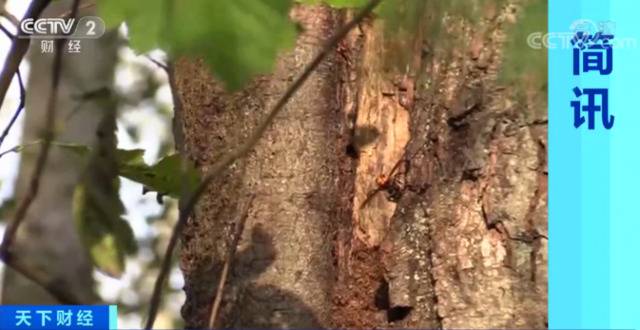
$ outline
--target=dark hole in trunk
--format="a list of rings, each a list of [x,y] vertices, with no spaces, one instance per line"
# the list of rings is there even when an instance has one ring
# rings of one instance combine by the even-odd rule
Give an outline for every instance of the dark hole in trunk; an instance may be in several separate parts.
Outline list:
[[[378,309],[387,311],[387,322],[394,322],[402,320],[407,317],[413,308],[414,307],[408,306],[397,306],[391,307],[391,304],[389,296],[389,285],[387,281],[383,280],[380,285],[376,291],[374,299],[374,304]]]
[[[414,307],[406,306],[395,306],[397,307],[390,308],[387,312],[387,316],[388,322],[394,322],[402,320],[407,317],[413,308]]]

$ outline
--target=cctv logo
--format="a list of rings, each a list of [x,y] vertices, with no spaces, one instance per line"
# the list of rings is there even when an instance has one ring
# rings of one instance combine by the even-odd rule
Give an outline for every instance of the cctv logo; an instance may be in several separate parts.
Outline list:
[[[72,31],[75,19],[70,19],[66,20],[61,18],[44,18],[35,20],[30,18],[22,21],[20,25],[21,31],[26,35],[31,36],[36,35],[49,37],[63,35],[70,35]]]
[[[19,38],[52,39],[71,37],[75,39],[95,39],[101,37],[105,31],[105,26],[104,22],[100,17],[94,16],[86,16],[77,20],[72,18],[67,19],[61,18],[54,18],[26,19],[21,22],[19,27],[21,33],[17,34]]]

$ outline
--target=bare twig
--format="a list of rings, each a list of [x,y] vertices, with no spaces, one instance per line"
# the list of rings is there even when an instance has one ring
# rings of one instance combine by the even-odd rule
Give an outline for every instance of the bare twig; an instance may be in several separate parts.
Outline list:
[[[22,149],[20,145],[18,145],[2,152],[0,152],[0,158],[1,158],[6,155],[13,152],[18,152]]]
[[[15,38],[11,48],[6,58],[4,65],[0,74],[0,106],[3,102],[14,75],[17,73],[20,64],[29,47],[30,39],[28,38]],[[52,0],[33,0],[24,17],[23,20],[29,18],[34,19],[38,18],[51,1]],[[18,36],[24,35],[24,32],[18,29]]]
[[[215,329],[215,326],[219,309],[221,304],[224,289],[230,266],[233,260],[240,239],[244,230],[246,221],[256,195],[252,195],[249,200],[243,213],[237,221],[234,231],[234,235],[228,243],[227,255],[220,276],[210,315],[209,324],[209,329]]]
[[[45,271],[36,269],[31,265],[27,265],[23,260],[16,258],[11,258],[9,262],[5,262],[9,267],[41,287],[62,304],[75,305],[87,304],[89,301],[84,301],[76,295],[74,291],[58,282],[52,279],[50,275]]]
[[[51,143],[54,133],[54,123],[56,115],[56,105],[58,96],[57,94],[62,66],[62,49],[66,39],[59,39],[56,46],[53,63],[51,91],[47,105],[47,111],[45,121],[45,126],[42,145],[36,161],[36,165],[30,183],[29,188],[25,197],[18,207],[14,221],[9,224],[5,233],[1,248],[3,253],[9,253],[8,249],[13,241],[18,228],[23,220],[31,203],[36,196],[39,189],[40,178],[47,160]],[[74,0],[73,7],[76,11],[80,0]]]
[[[0,147],[13,126],[17,120],[17,119],[23,110],[25,105],[26,93],[22,76],[19,69],[17,71],[17,76],[19,85],[20,93],[20,100],[18,106],[11,119],[7,126],[0,136]],[[15,43],[16,38],[11,32],[7,30],[4,26],[0,25],[0,29],[4,33]]]
[[[16,27],[19,27],[20,22],[19,21],[15,16],[4,8],[2,7],[0,7],[0,17],[4,17],[9,21]]]
[[[16,37],[16,36],[5,27],[1,24],[0,25],[0,30],[12,40],[12,43]]]
[[[170,269],[172,254],[184,226],[199,199],[210,183],[220,175],[232,164],[237,160],[247,155],[261,138],[275,118],[283,109],[286,104],[335,46],[376,7],[381,0],[370,0],[360,13],[338,31],[335,35],[330,38],[311,62],[307,65],[302,73],[288,88],[279,100],[245,143],[225,155],[217,162],[211,168],[205,175],[200,184],[188,198],[180,210],[180,216],[172,232],[170,240],[166,250],[161,270],[156,281],[150,303],[150,310],[145,329],[152,329],[158,311],[163,284]]]
[[[169,68],[167,64],[165,64],[158,60],[154,58],[147,54],[143,56],[153,63],[158,67],[167,73],[169,72]]]
[[[7,226],[0,249],[0,256],[7,265],[31,279],[37,284],[48,290],[53,296],[62,301],[69,301],[68,294],[64,294],[65,290],[61,289],[56,286],[49,283],[41,276],[35,276],[34,273],[14,258],[13,252],[11,249],[17,232],[26,215],[29,208],[38,193],[40,181],[48,156],[51,144],[54,134],[54,123],[56,116],[57,93],[61,75],[62,63],[62,48],[67,39],[63,38],[57,40],[56,51],[54,55],[51,86],[51,91],[47,105],[47,111],[45,121],[45,129],[42,146],[37,158],[35,168],[29,184],[28,191],[16,210],[15,218]],[[72,7],[72,17],[76,17],[80,0],[74,0]],[[15,38],[14,45],[18,44],[21,41]],[[51,289],[52,285],[56,287],[56,290]]]
[[[41,140],[37,140],[37,141],[17,145],[0,153],[0,158],[1,158],[10,153],[14,152],[18,153],[19,152],[26,147],[35,145],[40,144],[43,142]]]

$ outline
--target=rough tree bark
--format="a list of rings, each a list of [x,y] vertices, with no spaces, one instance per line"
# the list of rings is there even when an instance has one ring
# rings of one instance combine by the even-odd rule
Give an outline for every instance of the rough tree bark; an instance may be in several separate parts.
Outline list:
[[[236,162],[223,178],[211,185],[188,223],[182,237],[181,268],[185,275],[186,301],[182,311],[187,327],[206,327],[228,241],[237,217],[244,213],[250,194],[255,196],[224,295],[221,325],[232,327],[302,327],[539,328],[546,326],[546,123],[545,105],[516,99],[510,89],[496,83],[506,19],[513,18],[512,7],[488,6],[478,29],[461,22],[447,26],[462,46],[447,52],[429,52],[425,44],[435,44],[420,32],[401,42],[386,34],[380,20],[371,19],[349,36],[293,98],[282,115],[247,158]],[[347,19],[347,15],[324,7],[298,6],[291,16],[305,28],[294,49],[280,56],[273,74],[257,78],[242,91],[227,94],[199,60],[178,59],[174,73],[176,97],[181,101],[178,126],[185,154],[204,170],[230,148],[239,145],[330,34]],[[407,55],[402,68],[389,64],[389,44]]]
[[[79,177],[83,171],[80,159],[63,150],[53,147],[41,180],[40,191],[31,206],[15,242],[16,257],[24,260],[37,270],[49,274],[51,281],[71,292],[81,302],[92,303],[98,301],[93,285],[92,265],[78,238],[72,216],[72,194]],[[63,49],[63,61],[57,108],[59,116],[56,125],[58,134],[56,141],[68,142],[92,145],[103,106],[83,97],[87,93],[112,86],[116,60],[117,40],[115,34],[107,34],[102,39],[82,41],[80,54],[68,54]],[[40,42],[36,40],[32,44],[29,55],[30,73],[28,81],[23,143],[33,142],[41,138],[48,98],[51,91],[51,78],[53,54],[41,54]],[[2,291],[2,304],[54,304],[58,302],[40,287],[10,269],[6,268]],[[19,201],[24,194],[31,178],[38,148],[26,148],[22,154],[20,170],[16,186],[16,197]],[[56,17],[69,11],[71,0],[52,4],[44,16]],[[80,12],[84,15],[91,15],[86,12]]]

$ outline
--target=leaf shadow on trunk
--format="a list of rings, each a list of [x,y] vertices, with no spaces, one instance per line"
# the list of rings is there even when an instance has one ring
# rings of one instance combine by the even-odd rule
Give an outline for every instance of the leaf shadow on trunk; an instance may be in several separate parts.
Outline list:
[[[227,285],[223,299],[222,316],[222,323],[225,327],[242,328],[320,328],[321,324],[310,308],[297,296],[290,291],[273,285],[265,285],[256,283],[260,275],[266,271],[274,262],[277,255],[272,238],[260,223],[252,228],[249,246],[236,254],[230,280]],[[215,265],[214,269],[221,269],[221,265]]]

